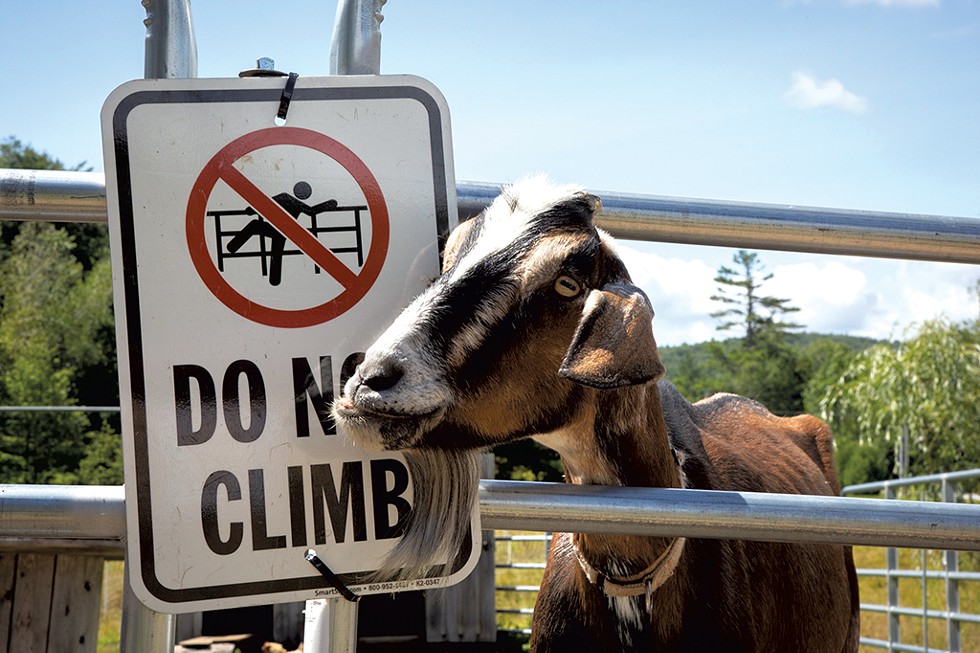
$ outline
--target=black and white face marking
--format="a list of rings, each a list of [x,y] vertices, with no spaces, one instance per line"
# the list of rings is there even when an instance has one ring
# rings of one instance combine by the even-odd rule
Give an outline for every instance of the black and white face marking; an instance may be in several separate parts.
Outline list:
[[[592,276],[601,238],[590,222],[596,199],[575,188],[551,186],[537,178],[516,185],[504,193],[455,240],[451,236],[446,268],[440,277],[410,305],[368,350],[364,361],[345,386],[344,395],[334,404],[338,426],[364,447],[400,449],[421,445],[420,439],[442,421],[457,402],[461,387],[470,391],[485,378],[492,361],[473,364],[476,359],[496,358],[517,336],[520,319],[541,310],[542,300],[573,302],[584,296],[588,278]]]

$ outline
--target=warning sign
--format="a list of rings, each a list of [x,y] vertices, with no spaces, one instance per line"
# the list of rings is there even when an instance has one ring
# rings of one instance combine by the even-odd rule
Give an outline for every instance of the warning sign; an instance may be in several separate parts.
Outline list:
[[[304,327],[325,322],[346,311],[364,297],[383,267],[389,239],[388,211],[381,188],[371,171],[352,151],[331,137],[308,129],[282,126],[264,129],[244,135],[223,148],[208,162],[195,183],[187,206],[187,241],[192,260],[203,281],[220,301],[243,317],[271,326]],[[291,145],[297,158],[304,148],[312,149],[338,164],[352,177],[358,192],[342,201],[332,198],[312,204],[307,202],[314,192],[309,182],[299,180],[291,190],[270,195],[256,185],[236,164],[253,160],[266,147]],[[225,274],[225,265],[236,258],[255,258],[262,275],[273,286],[282,286],[283,258],[294,255],[307,259],[306,273],[297,281],[312,286],[316,280],[301,278],[307,275],[325,273],[340,285],[339,294],[323,302],[307,307],[291,309],[262,305],[234,287]],[[233,190],[245,208],[227,208],[211,196],[219,182]],[[320,239],[324,236],[346,236],[354,242],[332,246]],[[350,263],[340,259],[341,254],[357,255]],[[318,293],[310,292],[310,300],[316,302]],[[369,244],[365,245],[365,230],[370,234]],[[252,248],[242,249],[253,240]]]
[[[477,562],[479,536],[422,579],[399,582],[367,582],[399,538],[412,507],[415,479],[399,454],[367,453],[336,433],[329,406],[367,347],[439,270],[439,246],[456,220],[448,113],[443,98],[428,82],[412,77],[298,78],[284,125],[274,123],[285,79],[131,81],[112,93],[102,108],[123,422],[129,564],[136,596],[158,611],[180,612],[335,596],[338,592],[305,557],[309,548],[343,585],[360,594],[442,586],[461,580]],[[478,533],[478,510],[472,506],[472,529]]]

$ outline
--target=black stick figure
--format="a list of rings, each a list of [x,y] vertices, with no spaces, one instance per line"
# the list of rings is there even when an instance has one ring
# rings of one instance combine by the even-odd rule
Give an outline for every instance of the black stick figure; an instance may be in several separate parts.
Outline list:
[[[227,243],[228,252],[235,253],[249,240],[257,235],[261,238],[269,238],[271,242],[269,281],[271,285],[277,286],[281,283],[282,267],[286,238],[271,224],[257,216]],[[304,213],[313,217],[324,210],[336,208],[337,200],[329,200],[311,207],[304,201],[312,195],[312,189],[309,183],[301,181],[294,184],[293,195],[283,192],[272,197],[294,220]]]

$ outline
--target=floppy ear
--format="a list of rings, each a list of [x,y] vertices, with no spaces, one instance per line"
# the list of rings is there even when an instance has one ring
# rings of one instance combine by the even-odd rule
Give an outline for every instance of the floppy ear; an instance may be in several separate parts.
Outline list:
[[[449,235],[446,242],[443,253],[443,257],[442,272],[444,273],[455,264],[459,256],[461,250],[480,218],[476,217],[468,219],[457,226]]]
[[[587,386],[604,389],[635,385],[663,377],[665,369],[659,357],[652,330],[653,309],[643,291],[629,283],[606,284],[601,290],[592,290],[587,298],[576,332],[559,371],[559,375]]]

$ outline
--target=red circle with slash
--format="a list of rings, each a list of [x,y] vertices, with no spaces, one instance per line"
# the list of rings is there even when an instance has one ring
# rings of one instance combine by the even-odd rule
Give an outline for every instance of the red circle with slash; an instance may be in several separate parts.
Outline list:
[[[186,213],[186,236],[192,261],[198,273],[211,292],[227,307],[249,320],[269,326],[295,328],[308,327],[326,322],[344,313],[360,301],[378,278],[386,257],[389,239],[389,221],[387,207],[379,183],[364,163],[348,147],[321,133],[302,128],[281,126],[249,133],[231,142],[214,155],[201,172],[192,188]],[[205,236],[205,217],[210,196],[219,180],[224,181],[280,232],[344,288],[339,295],[319,305],[301,309],[280,309],[259,304],[238,292],[219,272],[209,252]],[[352,271],[312,234],[232,164],[257,149],[277,145],[291,145],[316,150],[336,161],[354,178],[365,198],[371,221],[371,243],[360,272]]]

